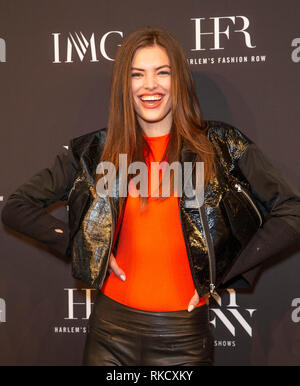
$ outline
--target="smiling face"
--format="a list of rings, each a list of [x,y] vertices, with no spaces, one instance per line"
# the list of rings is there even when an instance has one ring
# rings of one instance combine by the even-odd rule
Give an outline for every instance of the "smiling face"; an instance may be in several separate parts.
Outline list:
[[[157,45],[153,46],[149,46],[137,49],[132,61],[131,78],[131,84],[135,110],[139,124],[148,136],[157,136],[166,134],[170,131],[172,122],[171,81],[171,71],[169,58],[164,48],[160,46]]]

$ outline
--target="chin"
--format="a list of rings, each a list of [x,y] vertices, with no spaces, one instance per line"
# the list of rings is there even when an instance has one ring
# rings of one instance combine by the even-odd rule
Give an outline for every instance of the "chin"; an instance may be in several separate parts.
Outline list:
[[[140,120],[145,122],[146,123],[157,123],[161,122],[165,119],[167,119],[168,115],[170,112],[169,110],[168,112],[159,114],[152,115],[150,114],[137,114],[137,116]]]

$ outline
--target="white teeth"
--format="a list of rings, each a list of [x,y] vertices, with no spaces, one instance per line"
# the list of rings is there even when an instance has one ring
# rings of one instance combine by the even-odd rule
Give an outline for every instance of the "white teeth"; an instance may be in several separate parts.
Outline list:
[[[143,96],[139,98],[143,101],[154,101],[158,100],[157,101],[162,99],[162,96],[156,95],[152,95],[154,96]]]

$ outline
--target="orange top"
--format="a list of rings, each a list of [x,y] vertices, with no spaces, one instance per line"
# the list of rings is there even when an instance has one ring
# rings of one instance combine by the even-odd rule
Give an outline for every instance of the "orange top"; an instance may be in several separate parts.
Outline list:
[[[191,274],[187,253],[180,222],[178,197],[171,196],[163,200],[159,200],[148,196],[148,204],[144,211],[140,211],[140,198],[128,195],[124,210],[124,216],[120,231],[118,249],[115,257],[118,264],[125,272],[126,278],[124,282],[112,272],[103,284],[101,291],[107,296],[127,306],[139,309],[153,311],[164,311],[187,310],[189,302],[194,294],[195,289]],[[153,153],[149,153],[148,163],[154,161],[161,161],[170,136],[170,134],[158,137],[145,137]],[[202,297],[197,306],[205,304]],[[150,192],[150,168],[148,168],[149,186]]]

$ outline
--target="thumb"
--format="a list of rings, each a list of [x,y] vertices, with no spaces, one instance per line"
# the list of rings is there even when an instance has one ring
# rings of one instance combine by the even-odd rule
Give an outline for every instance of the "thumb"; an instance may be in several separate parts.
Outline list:
[[[195,292],[189,303],[188,308],[188,312],[191,312],[196,306],[199,302],[200,300],[199,296],[197,292],[197,290],[195,290]]]
[[[109,264],[111,269],[120,279],[124,281],[126,280],[126,276],[123,270],[119,267],[115,258],[111,253],[110,261]]]

